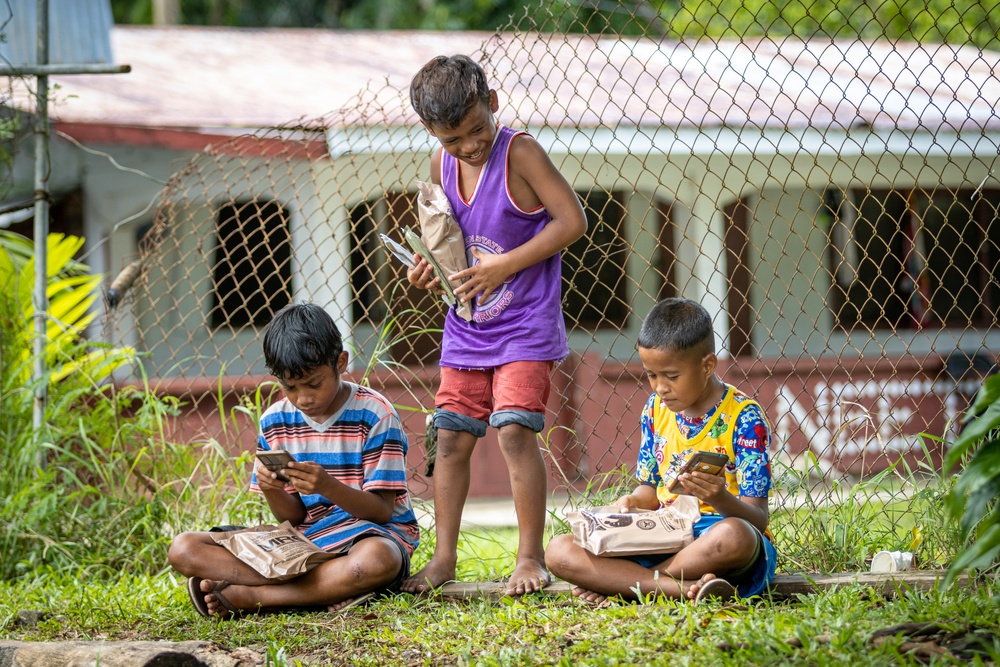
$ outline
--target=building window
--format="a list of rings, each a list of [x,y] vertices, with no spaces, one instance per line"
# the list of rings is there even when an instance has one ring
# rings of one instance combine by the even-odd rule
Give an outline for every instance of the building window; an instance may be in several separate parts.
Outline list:
[[[375,323],[384,318],[386,309],[383,294],[385,286],[380,284],[378,280],[379,273],[378,268],[384,261],[380,248],[379,233],[384,226],[386,211],[385,199],[380,198],[362,202],[349,210],[351,225],[351,245],[349,265],[353,296],[352,303],[352,316],[354,322],[366,322]]]
[[[379,333],[390,336],[389,355],[392,361],[407,365],[427,365],[436,363],[440,353],[440,333],[445,315],[444,303],[430,291],[413,287],[406,278],[406,267],[384,249],[379,234],[384,233],[407,248],[402,232],[404,226],[419,231],[415,192],[388,191],[382,196],[364,201],[352,207],[349,212],[351,223],[351,249],[349,263],[352,291],[352,314],[354,322],[373,325]]]
[[[958,190],[902,190],[829,192],[824,207],[831,220],[828,259],[832,280],[831,306],[840,329],[915,329],[923,327],[985,327],[995,325],[1000,298],[1000,189],[975,190],[971,188]]]
[[[212,329],[226,327],[235,329],[266,326],[277,311],[291,302],[291,250],[288,212],[274,201],[253,201],[229,204],[219,207],[216,217],[217,242],[214,259],[212,305],[210,320]]]
[[[657,294],[657,301],[669,298],[674,298],[680,295],[680,290],[677,284],[677,271],[678,259],[675,252],[676,240],[680,235],[676,232],[676,223],[674,219],[674,205],[672,201],[656,200],[655,207],[659,229],[658,250],[655,263],[661,282],[660,288]]]
[[[628,317],[626,262],[630,247],[623,237],[622,228],[625,216],[624,192],[609,192],[596,188],[586,193],[580,193],[588,223],[588,232],[562,252],[563,310],[568,328],[579,327],[589,329],[620,328]]]

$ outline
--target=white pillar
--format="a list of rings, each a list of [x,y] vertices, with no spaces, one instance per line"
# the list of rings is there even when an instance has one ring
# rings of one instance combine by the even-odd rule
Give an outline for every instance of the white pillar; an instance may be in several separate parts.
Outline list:
[[[725,219],[722,208],[724,197],[721,180],[709,177],[698,179],[688,179],[678,195],[683,206],[678,212],[677,221],[681,237],[677,239],[678,283],[682,296],[697,301],[703,305],[712,318],[721,357],[728,357],[730,322],[727,303],[728,284],[725,239]]]
[[[328,201],[319,206],[310,206],[316,197],[303,198],[306,206],[291,214],[291,242],[294,249],[292,273],[293,279],[293,298],[295,302],[310,301],[325,308],[333,318],[342,334],[347,350],[354,344],[351,319],[352,293],[350,278],[350,223],[345,206]]]

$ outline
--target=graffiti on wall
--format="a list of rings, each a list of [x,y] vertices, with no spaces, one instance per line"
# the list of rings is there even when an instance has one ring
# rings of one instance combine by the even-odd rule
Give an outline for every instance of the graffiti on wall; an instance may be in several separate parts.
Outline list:
[[[925,447],[939,464],[943,445],[937,438],[950,439],[954,434],[959,417],[968,404],[968,388],[945,379],[934,380],[923,376],[903,377],[897,376],[856,382],[849,379],[823,379],[801,386],[785,383],[776,385],[769,411],[774,420],[773,454],[788,462],[799,462],[804,452],[812,452],[823,470],[859,473],[879,472],[900,457],[923,458]]]

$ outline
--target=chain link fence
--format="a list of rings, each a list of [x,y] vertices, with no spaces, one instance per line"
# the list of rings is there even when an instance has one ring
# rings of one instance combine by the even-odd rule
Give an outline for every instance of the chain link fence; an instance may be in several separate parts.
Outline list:
[[[544,5],[484,39],[475,53],[500,96],[499,122],[532,132],[582,198],[589,222],[588,234],[563,253],[563,311],[572,353],[557,367],[543,440],[553,494],[587,491],[613,483],[634,468],[640,410],[649,393],[634,347],[639,325],[655,301],[675,294],[697,299],[713,314],[722,361],[721,376],[759,399],[772,423],[775,531],[783,545],[849,547],[859,522],[878,534],[876,548],[910,548],[924,540],[925,560],[935,560],[934,536],[920,533],[929,512],[923,482],[936,479],[944,450],[970,397],[997,361],[1000,296],[1000,81],[999,4],[871,8],[865,3],[821,3],[805,6],[701,4],[668,11],[666,3]],[[424,423],[433,405],[443,304],[406,283],[404,267],[383,249],[379,233],[401,240],[401,228],[415,225],[415,181],[428,179],[433,141],[411,112],[405,86],[375,81],[345,109],[210,146],[171,177],[151,225],[133,231],[143,271],[126,304],[107,316],[114,334],[144,352],[143,373],[159,391],[181,397],[184,406],[170,436],[194,443],[217,439],[233,452],[254,447],[253,421],[235,405],[253,406],[270,396],[258,336],[275,311],[290,302],[313,301],[327,307],[345,333],[352,359],[350,378],[373,385],[399,406],[411,440],[411,485],[415,497],[431,498],[433,479],[425,474]],[[474,454],[472,496],[503,496],[510,492],[506,469],[492,432]],[[794,567],[795,551],[782,550]]]

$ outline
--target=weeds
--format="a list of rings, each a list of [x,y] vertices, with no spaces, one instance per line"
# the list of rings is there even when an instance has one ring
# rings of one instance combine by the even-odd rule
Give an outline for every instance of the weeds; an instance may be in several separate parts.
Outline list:
[[[47,346],[48,392],[44,430],[37,434],[30,431],[33,389],[30,379],[32,339],[29,327],[32,306],[24,296],[24,273],[31,268],[30,243],[6,232],[0,240],[0,283],[13,298],[0,300],[0,436],[5,444],[0,450],[0,520],[6,529],[0,535],[0,579],[7,580],[39,573],[66,573],[102,579],[161,573],[166,566],[166,552],[175,529],[200,526],[232,511],[245,514],[260,502],[244,503],[245,460],[233,458],[212,440],[200,448],[171,442],[166,424],[182,409],[177,399],[157,396],[136,363],[142,382],[118,387],[108,381],[113,370],[136,358],[132,351],[81,340],[80,334],[93,316],[86,307],[94,301],[99,280],[71,258],[82,240],[54,235],[50,239],[50,320]]]

